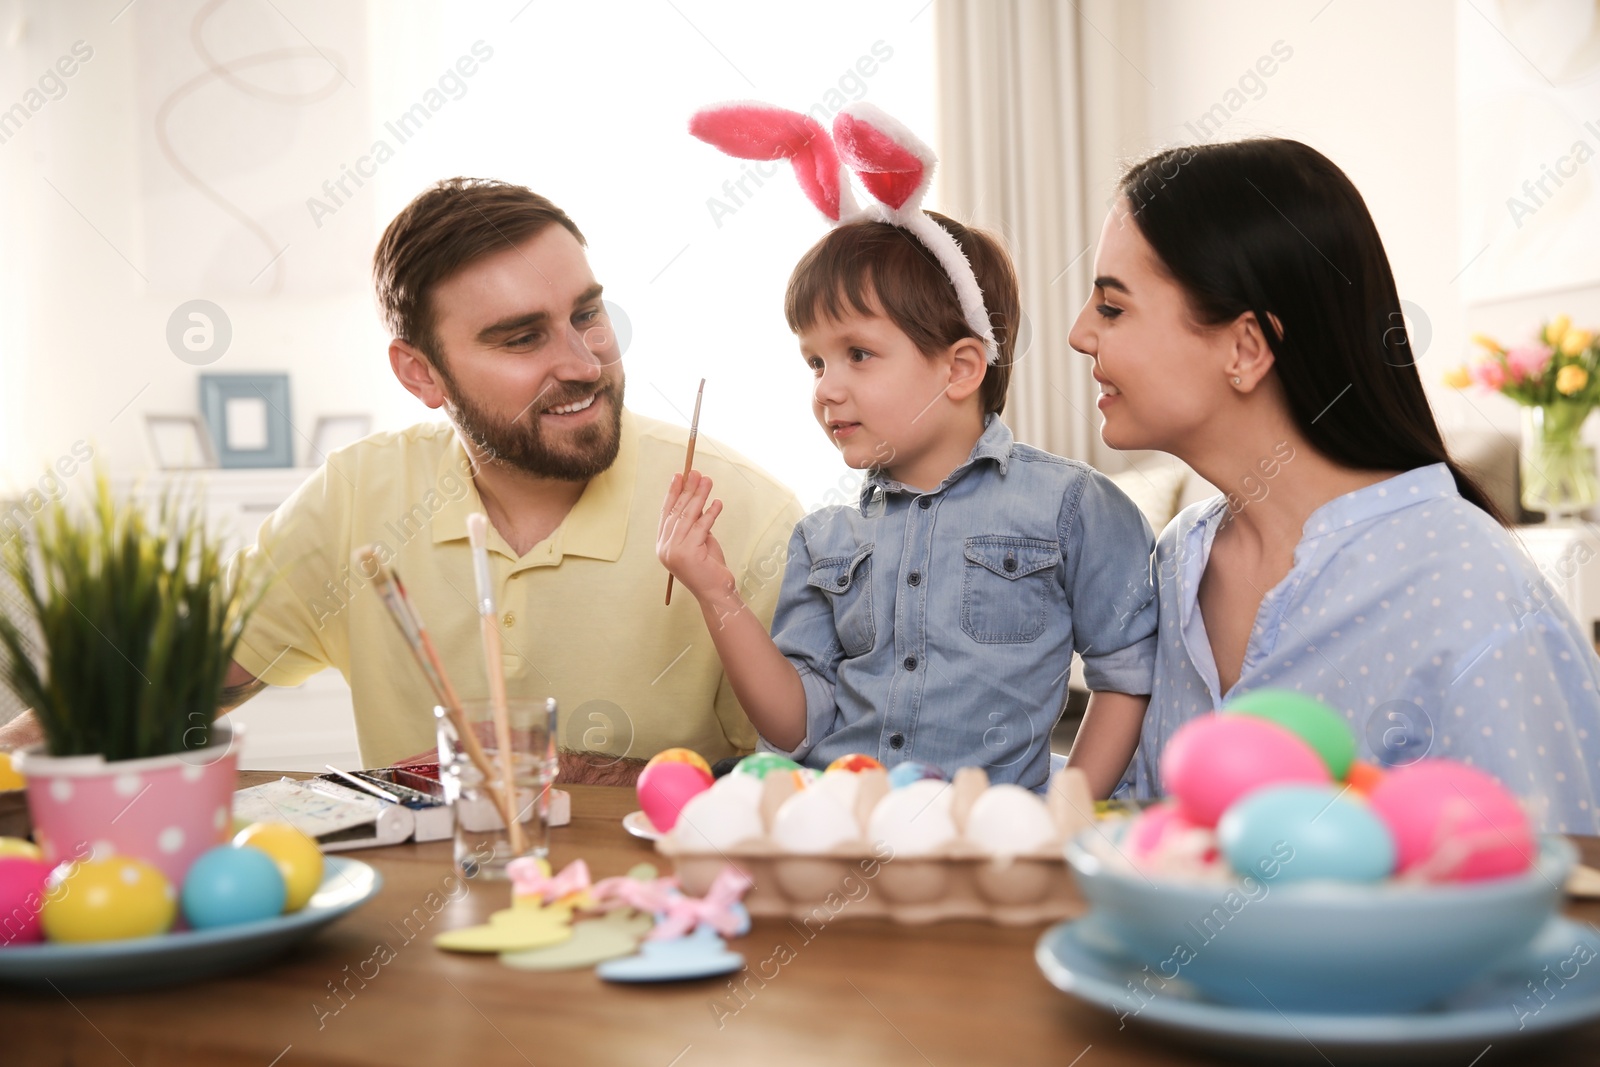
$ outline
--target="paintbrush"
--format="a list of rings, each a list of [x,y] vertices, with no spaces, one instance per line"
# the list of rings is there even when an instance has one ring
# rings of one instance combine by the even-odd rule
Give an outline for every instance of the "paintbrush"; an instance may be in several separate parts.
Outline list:
[[[487,518],[482,512],[474,512],[467,517],[466,524],[473,557],[481,629],[496,742],[500,756],[500,769],[502,786],[513,810],[506,824],[513,855],[520,856],[526,851],[523,827],[518,819],[512,745],[500,639],[492,578],[487,551]]]
[[[687,445],[685,462],[683,474],[683,480],[685,484],[692,467],[697,439],[698,425],[705,382],[703,377],[698,387]],[[674,581],[674,577],[670,572],[666,591],[665,604],[670,606]]]
[[[455,730],[463,748],[484,779],[490,798],[504,818],[513,810],[514,799],[502,796],[494,786],[496,774],[469,723],[459,700],[422,621],[406,594],[398,575],[382,564],[371,545],[355,551],[351,557],[358,574],[371,576],[375,589],[398,627]]]

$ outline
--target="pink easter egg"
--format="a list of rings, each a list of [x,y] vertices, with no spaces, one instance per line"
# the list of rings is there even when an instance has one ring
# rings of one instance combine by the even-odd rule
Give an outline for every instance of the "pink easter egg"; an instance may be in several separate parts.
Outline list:
[[[1142,859],[1156,852],[1169,834],[1200,828],[1184,816],[1174,803],[1162,802],[1145,809],[1132,822],[1122,840],[1122,849],[1134,860]]]
[[[43,938],[40,920],[47,880],[52,868],[50,864],[22,857],[0,857],[0,946],[38,942]]]
[[[1370,805],[1392,832],[1397,848],[1397,871],[1416,874],[1432,881],[1466,881],[1507,876],[1526,871],[1538,851],[1532,827],[1518,799],[1493,776],[1474,767],[1449,759],[1427,759],[1392,771],[1370,792]]]
[[[645,768],[637,780],[637,795],[642,810],[658,831],[665,833],[673,829],[684,805],[693,797],[710,788],[712,777],[692,764],[683,762],[664,761]]]
[[[1174,796],[1183,815],[1203,827],[1214,827],[1228,806],[1249,793],[1270,784],[1329,782],[1328,767],[1312,748],[1291,731],[1266,720],[1246,715],[1209,715],[1188,722],[1173,735],[1161,757],[1162,780],[1166,792]]]

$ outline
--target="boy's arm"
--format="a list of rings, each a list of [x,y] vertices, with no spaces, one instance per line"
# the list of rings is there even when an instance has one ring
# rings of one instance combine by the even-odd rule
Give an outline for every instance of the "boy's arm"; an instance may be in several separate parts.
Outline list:
[[[736,582],[710,529],[722,507],[720,500],[707,504],[712,480],[692,471],[687,481],[675,474],[666,496],[658,532],[657,557],[698,601],[725,673],[743,709],[761,736],[778,748],[796,749],[806,738],[807,712],[806,696],[798,671],[778,649],[761,620],[739,595]]]
[[[1137,747],[1149,696],[1102,691],[1091,694],[1082,723],[1067,760],[1067,765],[1084,771],[1088,778],[1092,794],[1097,799],[1106,799],[1116,787],[1130,762]]]

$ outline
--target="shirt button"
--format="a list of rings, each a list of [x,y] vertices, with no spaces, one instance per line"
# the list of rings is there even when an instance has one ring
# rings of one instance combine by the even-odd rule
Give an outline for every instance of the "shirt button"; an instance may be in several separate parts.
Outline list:
[[[896,732],[889,739],[889,744],[892,749],[898,750],[902,748],[905,742],[905,739],[902,733]]]
[[[919,507],[924,510],[931,508],[932,504],[932,498],[924,496],[919,499]]]
[[[904,668],[908,671],[914,671],[919,663],[915,656],[909,656],[903,661]]]
[[[1003,562],[1003,569],[1008,572],[1014,572],[1017,568],[1017,563],[1015,557],[1011,556],[1007,556]]]
[[[908,575],[907,581],[909,585],[914,587],[920,584],[920,572],[913,572]]]
[[[514,612],[506,611],[502,617],[502,622],[505,627],[509,628],[514,626],[516,621]]]
[[[841,575],[837,580],[837,585],[841,588],[846,587],[849,583],[849,575]]]

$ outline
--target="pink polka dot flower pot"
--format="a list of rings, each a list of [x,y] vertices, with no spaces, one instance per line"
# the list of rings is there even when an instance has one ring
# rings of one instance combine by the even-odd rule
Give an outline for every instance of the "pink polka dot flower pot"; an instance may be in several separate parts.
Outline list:
[[[243,731],[217,722],[206,747],[156,757],[108,761],[97,755],[51,757],[38,745],[16,753],[15,768],[25,776],[29,809],[36,841],[48,863],[118,854],[142,858],[162,871],[173,886],[181,886],[188,869],[201,853],[230,839],[232,827],[231,805],[237,777],[238,745]]]

